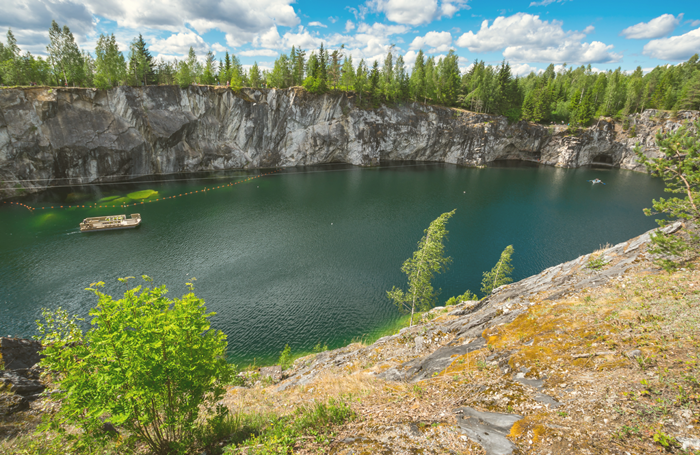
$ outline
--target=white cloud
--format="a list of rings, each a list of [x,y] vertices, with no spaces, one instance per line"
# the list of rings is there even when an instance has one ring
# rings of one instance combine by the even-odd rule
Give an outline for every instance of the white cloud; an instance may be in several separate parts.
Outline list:
[[[562,27],[563,23],[555,20],[550,21],[542,21],[538,15],[532,15],[524,13],[517,13],[509,17],[497,17],[490,27],[488,20],[484,20],[481,25],[481,29],[476,33],[470,31],[462,35],[456,42],[458,46],[467,48],[473,52],[492,52],[504,49],[503,54],[505,58],[519,62],[547,62],[598,63],[618,61],[622,56],[612,52],[613,46],[596,41],[590,43],[580,42],[585,38],[586,34],[576,31],[565,31]],[[590,31],[590,27],[586,27],[585,31]]]
[[[403,57],[407,68],[412,69],[413,66],[415,62],[417,54],[418,53],[412,50],[406,53]]]
[[[329,19],[328,20],[333,24],[335,24],[338,20],[340,18],[331,16],[327,18]]]
[[[652,57],[664,60],[673,61],[678,61],[685,60],[689,58],[700,50],[700,27],[683,35],[653,40],[646,44],[643,49],[643,54]]]
[[[275,26],[293,27],[300,23],[292,5],[295,0],[256,0],[253,7],[248,0],[206,0],[199,2],[184,0],[81,0],[11,0],[3,3],[0,19],[0,29],[10,26],[18,37],[19,44],[23,49],[33,51],[44,48],[48,41],[47,31],[53,18],[61,25],[68,24],[78,43],[85,42],[86,38],[93,40],[97,30],[97,16],[116,22],[119,31],[127,29],[146,36],[160,34],[165,31],[181,34],[192,33],[190,27],[200,35],[216,28],[226,34],[226,43],[230,46],[238,46],[250,42],[257,36]],[[44,42],[33,47],[33,40],[42,36]],[[100,21],[99,27],[104,27],[104,21]]]
[[[326,28],[328,27],[324,24],[318,21],[313,21],[309,23],[308,26],[312,26]]]
[[[512,16],[496,18],[490,27],[488,19],[483,21],[480,29],[476,34],[470,31],[462,35],[457,41],[458,46],[467,48],[473,52],[493,52],[508,46],[528,46],[543,47],[555,45],[566,39],[582,39],[586,36],[577,32],[565,32],[562,28],[562,23],[555,20],[551,22],[541,20],[539,16],[522,13],[518,13]]]
[[[315,49],[319,47],[323,40],[317,36],[311,35],[303,26],[299,26],[296,32],[288,32],[283,35],[279,48],[289,49],[293,46],[299,49]]]
[[[543,1],[535,2],[531,2],[528,7],[537,6],[547,6],[553,3],[564,3],[569,0],[541,0]]]
[[[245,56],[255,56],[276,57],[279,55],[276,51],[268,49],[255,49],[240,52],[238,52],[238,55]]]
[[[366,5],[372,10],[380,13],[384,13],[388,20],[401,24],[414,25],[424,24],[443,17],[452,17],[458,10],[471,8],[467,4],[467,0],[443,0],[439,6],[437,0],[369,0]]]
[[[665,14],[653,19],[647,23],[642,22],[624,29],[619,35],[624,36],[629,39],[647,39],[658,38],[670,34],[680,22],[682,19],[683,15],[682,13],[677,17],[670,14]]]
[[[194,49],[196,53],[205,53],[210,49],[202,37],[192,32],[187,33],[180,33],[174,34],[165,39],[153,39],[149,48],[158,53],[176,55],[187,55],[190,47]]]
[[[595,31],[595,27],[592,25],[588,25],[583,31],[584,34],[590,34],[594,32]]]
[[[282,45],[280,36],[276,26],[272,26],[266,31],[257,35],[252,41],[252,44],[257,47],[274,48],[278,48]]]
[[[356,27],[354,23],[350,20],[347,20],[345,27],[345,33],[347,33],[351,31]]]
[[[612,52],[613,45],[607,45],[598,41],[594,41],[590,43],[573,42],[568,41],[556,47],[538,48],[519,46],[508,47],[504,50],[503,54],[506,59],[518,62],[552,62],[556,63],[567,62],[583,64],[594,63],[607,63],[619,61],[622,56]]]
[[[520,76],[525,76],[533,72],[537,73],[537,72],[541,71],[536,68],[531,66],[526,63],[516,64],[511,66],[511,71],[513,75]]]
[[[687,21],[686,23],[690,23],[691,26],[696,27],[700,25],[700,20],[695,20],[691,21]]]
[[[430,53],[443,52],[447,52],[450,48],[452,41],[452,35],[448,32],[438,32],[432,31],[421,37],[416,37],[409,46],[410,49],[415,50],[421,49],[427,47],[431,47],[428,51]]]
[[[211,47],[214,51],[223,53],[228,51],[228,49],[219,43],[214,43]]]

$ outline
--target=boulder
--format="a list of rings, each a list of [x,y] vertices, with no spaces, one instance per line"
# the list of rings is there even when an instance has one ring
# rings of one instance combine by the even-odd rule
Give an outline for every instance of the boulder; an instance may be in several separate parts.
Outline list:
[[[263,380],[269,378],[275,383],[280,382],[282,378],[282,367],[278,365],[274,365],[276,366],[263,367],[259,369],[260,379]]]
[[[41,358],[40,352],[42,348],[40,343],[36,341],[26,339],[6,337],[0,337],[0,358],[6,370],[29,369],[39,362]]]

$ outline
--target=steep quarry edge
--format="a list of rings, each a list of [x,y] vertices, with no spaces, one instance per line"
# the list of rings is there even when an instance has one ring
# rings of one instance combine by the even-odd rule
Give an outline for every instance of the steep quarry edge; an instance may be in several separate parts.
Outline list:
[[[347,163],[360,166],[373,166],[389,161],[443,162],[466,166],[483,166],[495,160],[521,160],[568,168],[595,165],[643,171],[632,149],[637,142],[648,156],[659,154],[653,139],[656,132],[678,128],[682,121],[700,119],[698,111],[681,111],[672,119],[671,113],[652,110],[629,117],[630,130],[626,131],[611,119],[598,119],[593,126],[572,134],[565,125],[539,125],[522,121],[512,125],[503,117],[416,103],[399,104],[372,109],[357,108],[354,93],[338,92],[314,96],[299,87],[281,90],[243,89],[239,91],[211,86],[192,86],[184,89],[174,86],[120,87],[108,90],[69,88],[0,89],[0,199],[41,191],[51,186],[112,182],[132,179],[142,176],[217,170],[286,167],[327,163]]]

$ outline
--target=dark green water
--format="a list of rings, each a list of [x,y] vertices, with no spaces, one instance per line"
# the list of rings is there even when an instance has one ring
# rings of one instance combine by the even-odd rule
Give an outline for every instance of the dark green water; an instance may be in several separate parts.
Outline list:
[[[470,169],[438,164],[364,169],[338,165],[289,170],[224,189],[123,209],[69,209],[32,212],[0,203],[0,331],[1,335],[33,336],[41,308],[61,306],[84,317],[97,299],[83,288],[96,281],[106,281],[108,292],[123,293],[124,285],[115,281],[119,277],[148,274],[159,284],[167,284],[173,296],[183,295],[187,279],[196,276],[196,292],[216,314],[213,324],[227,334],[232,357],[240,362],[272,360],[288,342],[294,351],[309,350],[319,341],[335,348],[365,334],[376,334],[397,318],[397,312],[384,295],[387,289],[406,283],[399,266],[412,252],[428,223],[446,210],[458,209],[448,226],[450,233],[446,251],[454,259],[449,271],[438,278],[436,288],[442,287],[441,302],[468,289],[478,291],[482,272],[491,268],[506,245],[514,245],[515,280],[597,249],[601,244],[622,242],[656,226],[641,210],[663,193],[660,180],[628,171],[579,169],[567,170],[547,167]],[[212,187],[254,175],[240,172],[212,175],[204,178],[53,190],[21,201],[30,205],[61,204],[68,200],[86,203],[150,188],[162,197]],[[139,212],[145,221],[137,230],[79,234],[78,223],[87,216]],[[599,177],[608,185],[591,185],[587,180]]]

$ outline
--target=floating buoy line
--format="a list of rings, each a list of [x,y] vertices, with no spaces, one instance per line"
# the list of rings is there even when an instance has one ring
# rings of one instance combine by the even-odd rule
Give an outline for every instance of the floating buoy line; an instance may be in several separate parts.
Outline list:
[[[19,202],[11,202],[3,201],[4,204],[21,206],[31,211],[40,210],[62,209],[79,208],[122,208],[153,203],[201,193],[209,192],[214,190],[227,188],[259,178],[281,172],[281,168],[271,172],[259,174],[245,179],[218,186],[208,187],[198,190],[178,194],[166,197],[159,198],[152,200],[123,204],[100,204],[96,203],[92,204],[59,205],[57,204],[50,206],[33,207]]]

